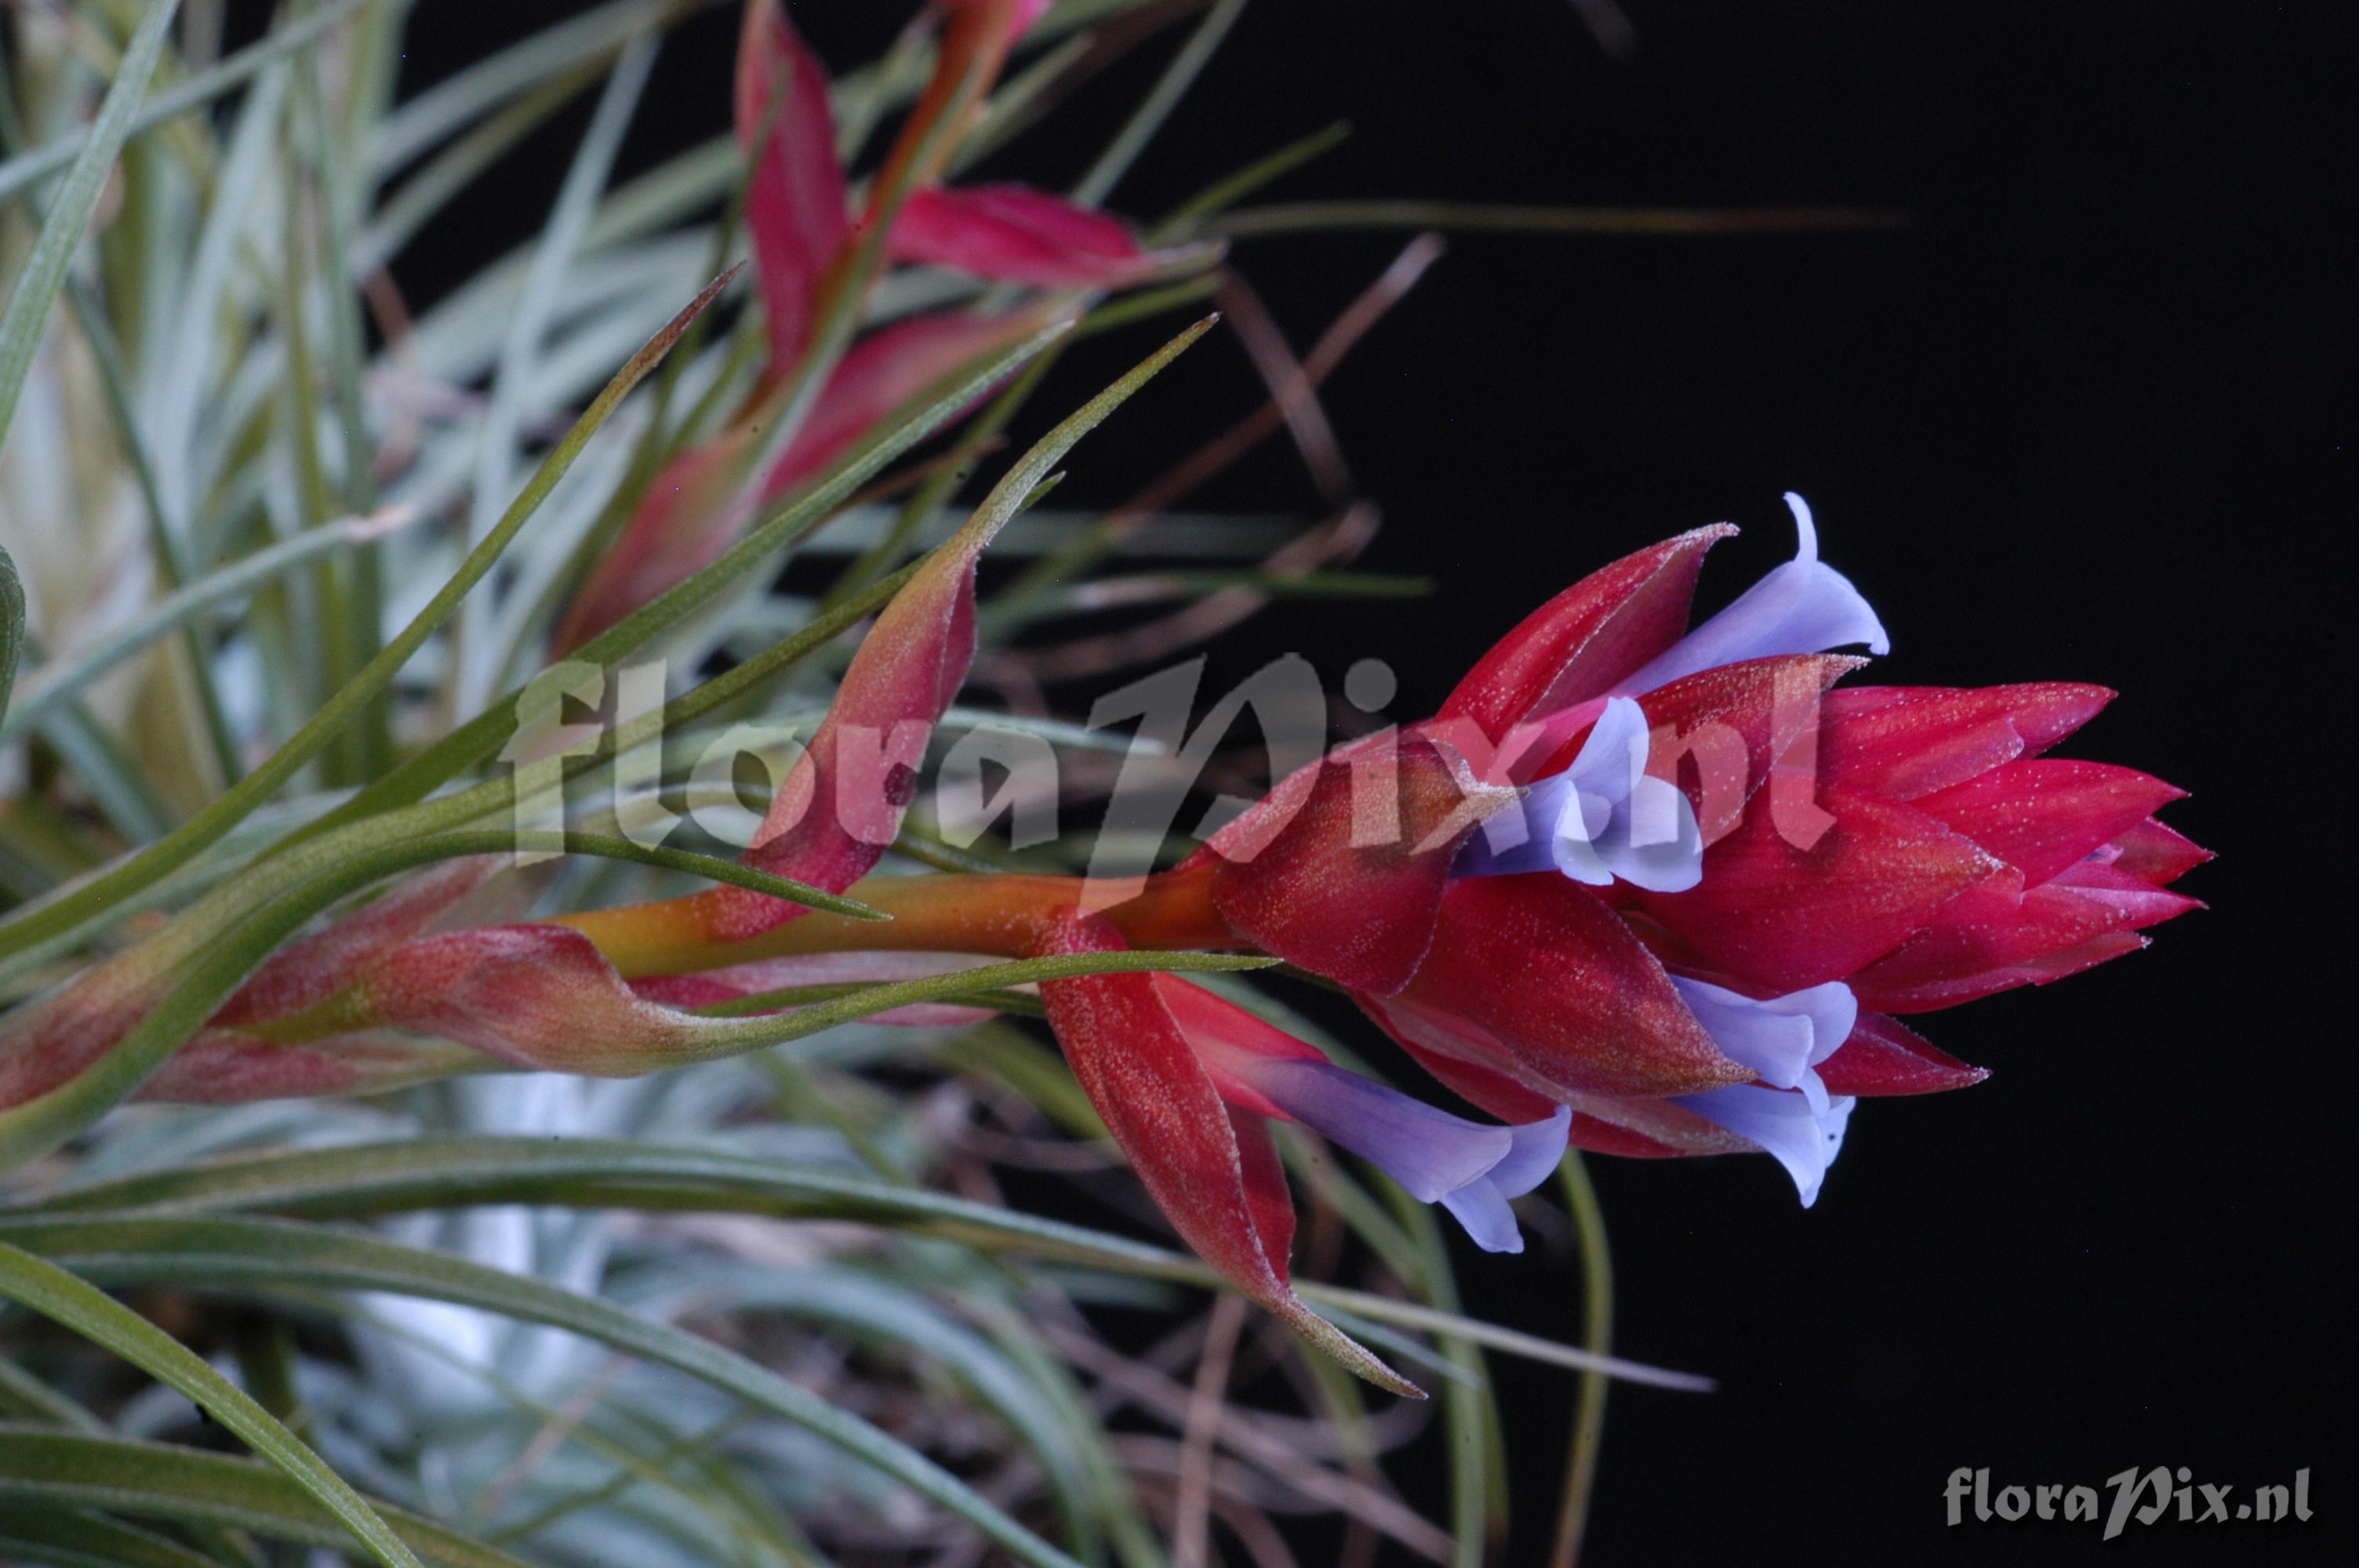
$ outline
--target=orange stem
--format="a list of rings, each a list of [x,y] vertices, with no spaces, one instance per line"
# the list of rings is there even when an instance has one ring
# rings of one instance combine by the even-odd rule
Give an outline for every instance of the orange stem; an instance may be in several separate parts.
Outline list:
[[[625,979],[700,971],[781,956],[864,950],[943,951],[1010,957],[1035,956],[1049,921],[1083,902],[1087,880],[1062,876],[952,873],[921,876],[871,876],[846,889],[847,895],[892,917],[883,923],[811,911],[750,937],[723,942],[711,935],[702,894],[558,917],[553,921],[586,934]],[[1212,906],[1210,868],[1185,867],[1147,880],[1138,895],[1103,913],[1131,946],[1149,948],[1232,947],[1243,945]]]

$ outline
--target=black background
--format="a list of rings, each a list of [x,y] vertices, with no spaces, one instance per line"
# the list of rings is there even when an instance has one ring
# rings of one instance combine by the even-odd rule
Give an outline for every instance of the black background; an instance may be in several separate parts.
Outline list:
[[[1814,503],[1828,554],[1878,605],[1897,643],[1883,679],[1952,685],[2061,677],[2114,686],[2121,700],[2067,749],[2151,769],[2194,792],[2169,817],[2223,857],[2182,884],[2213,907],[2162,929],[2155,948],[2050,989],[2018,991],[1921,1022],[1941,1045],[1995,1072],[1965,1094],[1868,1105],[1813,1211],[1767,1161],[1593,1162],[1615,1246],[1622,1352],[1722,1378],[1710,1398],[1619,1389],[1612,1400],[1591,1541],[1593,1561],[1886,1562],[2010,1552],[2048,1560],[2095,1550],[2088,1526],[1941,1524],[1942,1482],[1954,1466],[1990,1465],[1995,1483],[2086,1483],[2160,1463],[2245,1488],[2313,1467],[2311,1525],[2136,1529],[2104,1552],[2125,1560],[2277,1560],[2348,1539],[2343,1336],[2349,1098],[2343,1082],[2347,681],[2349,129],[2336,97],[2354,63],[2332,5],[1630,4],[1641,45],[1626,64],[1606,59],[1562,0],[1377,5],[1261,0],[1112,204],[1151,215],[1230,168],[1339,117],[1356,134],[1272,196],[1410,195],[1499,201],[1742,205],[1840,202],[1907,210],[1906,231],[1718,239],[1464,237],[1332,381],[1325,404],[1386,528],[1363,564],[1440,579],[1427,602],[1289,605],[1221,642],[1216,680],[1300,650],[1330,678],[1371,654],[1401,673],[1400,718],[1429,712],[1491,640],[1556,588],[1634,546],[1723,517],[1750,526],[1706,574],[1712,603],[1790,548],[1779,492]],[[1109,502],[1253,405],[1257,390],[1234,342],[1201,349],[1076,456],[1071,493]],[[400,276],[421,297],[541,222],[578,116],[538,139],[404,260]],[[1299,346],[1382,268],[1406,234],[1254,240],[1234,255]],[[1505,1562],[1544,1558],[1571,1390],[1568,1377],[1503,1363],[1519,1511]],[[1162,42],[1095,83],[984,173],[1055,186],[1078,175],[1170,48]],[[731,17],[685,27],[665,54],[634,163],[723,125]],[[1463,1258],[1470,1305],[1554,1337],[1578,1336],[1577,1271],[1539,1249],[1519,1259]],[[405,79],[412,88],[570,6],[423,0]],[[873,57],[904,8],[810,1],[793,15],[835,66]],[[1221,505],[1311,509],[1315,496],[1281,442],[1214,487]],[[1151,341],[1145,330],[1073,359],[1036,406],[1064,409]]]

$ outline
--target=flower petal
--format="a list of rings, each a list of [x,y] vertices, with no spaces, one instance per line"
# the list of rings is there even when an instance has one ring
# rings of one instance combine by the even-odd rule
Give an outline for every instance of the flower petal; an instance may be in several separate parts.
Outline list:
[[[1714,666],[1779,654],[1814,653],[1859,643],[1880,655],[1889,651],[1889,640],[1874,611],[1848,579],[1818,561],[1816,532],[1809,508],[1799,496],[1788,492],[1785,498],[1794,515],[1799,542],[1796,558],[1768,572],[1736,600],[1620,682],[1616,688],[1639,693]]]
[[[1758,1000],[1705,981],[1673,975],[1670,982],[1723,1054],[1754,1070],[1765,1084],[1783,1089],[1799,1089],[1822,1109],[1825,1094],[1813,1069],[1834,1053],[1852,1033],[1860,1010],[1851,989],[1841,982],[1830,982],[1778,996]]]
[[[1455,1116],[1336,1065],[1313,1048],[1198,986],[1169,976],[1156,976],[1157,989],[1223,1099],[1234,1108],[1302,1124],[1385,1171],[1420,1202],[1444,1204],[1486,1250],[1520,1251],[1523,1243],[1507,1199],[1528,1191],[1553,1171],[1562,1154],[1571,1111],[1549,1104],[1524,1126],[1484,1125]]]
[[[1701,876],[1702,837],[1689,798],[1667,780],[1648,775],[1649,737],[1647,718],[1636,701],[1609,698],[1570,765],[1527,787],[1518,811],[1494,815],[1470,841],[1453,867],[1454,876],[1483,876],[1553,870],[1588,886],[1609,886],[1617,879],[1651,891],[1678,892],[1695,885]]]
[[[1745,1085],[1680,1098],[1674,1102],[1693,1114],[1739,1135],[1777,1159],[1795,1181],[1804,1208],[1813,1206],[1825,1174],[1839,1152],[1854,1099],[1847,1097],[1833,1098],[1821,1110],[1800,1093]]]

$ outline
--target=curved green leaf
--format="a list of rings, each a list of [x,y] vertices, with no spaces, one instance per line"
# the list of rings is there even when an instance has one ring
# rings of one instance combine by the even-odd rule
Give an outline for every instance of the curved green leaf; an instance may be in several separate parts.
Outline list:
[[[16,282],[0,322],[0,446],[4,446],[35,354],[47,331],[54,305],[121,148],[131,133],[135,115],[159,59],[178,0],[151,0],[125,50],[92,126],[43,221],[40,234]]]
[[[87,1508],[232,1528],[333,1551],[350,1543],[338,1519],[283,1474],[261,1463],[177,1445],[0,1424],[0,1510],[8,1517],[1,1530],[17,1528],[16,1504],[54,1509]],[[528,1568],[521,1561],[405,1511],[379,1502],[375,1507],[405,1544],[405,1559],[442,1568]]]
[[[221,1568],[218,1563],[163,1537],[94,1513],[70,1510],[31,1511],[19,1509],[0,1519],[0,1561],[42,1565],[46,1568]]]
[[[0,1215],[0,1237],[16,1238],[17,1217],[101,1209],[188,1214],[244,1210],[342,1217],[497,1203],[734,1212],[847,1219],[1128,1274],[1223,1289],[1222,1279],[1204,1264],[1169,1249],[1098,1230],[819,1166],[618,1140],[454,1137],[236,1157],[73,1189]],[[1492,1349],[1578,1370],[1595,1369],[1627,1381],[1694,1391],[1709,1390],[1711,1379],[1583,1351],[1477,1320],[1388,1297],[1310,1281],[1297,1281],[1302,1297],[1375,1321],[1462,1338]]]
[[[24,639],[26,614],[26,603],[21,581],[14,563],[5,548],[0,548],[0,722],[5,722],[14,687]]]
[[[767,1369],[707,1339],[534,1280],[432,1251],[313,1225],[280,1220],[98,1216],[0,1222],[0,1232],[45,1256],[71,1260],[82,1274],[117,1283],[168,1281],[184,1288],[203,1286],[267,1293],[282,1288],[376,1291],[438,1300],[562,1329],[691,1375],[796,1424],[961,1517],[1021,1561],[1043,1568],[1078,1568],[1073,1560],[1027,1530],[924,1455]]]
[[[169,1335],[74,1274],[42,1259],[0,1242],[0,1293],[117,1354],[192,1400],[281,1470],[341,1520],[387,1568],[420,1568],[417,1559],[359,1495],[265,1409]]]
[[[366,0],[329,0],[309,15],[275,28],[255,43],[144,103],[130,118],[127,135],[136,135],[221,97],[256,76],[268,63],[300,49]],[[100,128],[95,125],[74,130],[47,146],[0,161],[0,199],[10,198],[72,162],[84,152]]]
[[[712,283],[621,369],[553,449],[492,530],[473,548],[458,569],[412,621],[260,766],[176,830],[108,872],[78,885],[73,892],[0,925],[0,957],[15,953],[103,910],[112,901],[186,863],[274,795],[391,679],[485,575],[621,402],[735,275],[732,273]],[[5,324],[0,322],[0,377],[7,374]],[[5,439],[5,412],[14,395],[1,380],[8,403],[0,403],[0,439]]]

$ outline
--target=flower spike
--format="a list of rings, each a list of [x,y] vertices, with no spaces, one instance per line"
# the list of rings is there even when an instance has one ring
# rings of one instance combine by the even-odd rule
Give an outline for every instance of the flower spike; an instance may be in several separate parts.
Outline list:
[[[1138,972],[1048,981],[1041,986],[1050,1022],[1077,1077],[1156,1203],[1196,1252],[1309,1343],[1373,1383],[1413,1398],[1422,1391],[1303,1303],[1291,1289],[1286,1249],[1292,1232],[1292,1209],[1265,1128],[1245,1138],[1153,977]],[[1125,946],[1108,921],[1073,911],[1039,935],[1043,951],[1103,952]]]

